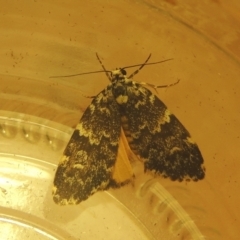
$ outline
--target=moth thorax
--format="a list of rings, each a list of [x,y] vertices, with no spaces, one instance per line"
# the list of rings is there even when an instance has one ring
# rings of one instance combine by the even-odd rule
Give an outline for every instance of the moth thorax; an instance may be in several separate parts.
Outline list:
[[[121,104],[125,104],[128,100],[128,96],[126,95],[119,95],[116,99],[117,103],[121,105]]]
[[[113,88],[113,93],[118,104],[122,105],[123,104],[127,103],[128,99],[127,91],[125,86],[122,84],[118,82]]]

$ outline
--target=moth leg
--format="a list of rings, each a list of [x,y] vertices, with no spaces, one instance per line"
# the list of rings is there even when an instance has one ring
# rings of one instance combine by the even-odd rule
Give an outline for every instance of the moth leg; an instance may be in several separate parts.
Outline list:
[[[83,97],[88,98],[95,98],[97,96],[89,96],[81,94]]]
[[[157,86],[156,85],[143,82],[141,82],[135,81],[138,83],[142,85],[144,85],[148,86],[152,88],[156,91],[156,93],[158,93],[157,90],[157,88],[166,88],[171,87],[179,83],[180,82],[179,78],[176,82],[169,84],[165,85],[161,85]]]

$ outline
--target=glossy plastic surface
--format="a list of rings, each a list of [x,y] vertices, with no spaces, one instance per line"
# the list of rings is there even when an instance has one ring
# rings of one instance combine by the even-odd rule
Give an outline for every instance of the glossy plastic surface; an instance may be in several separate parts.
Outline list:
[[[240,73],[239,60],[240,56],[238,31],[240,24],[236,13],[239,6],[234,1],[231,8],[218,1],[181,2],[173,1],[72,1],[22,1],[21,6],[17,1],[1,2],[0,19],[1,24],[0,35],[0,132],[0,239],[9,239],[113,239],[238,239],[239,235],[240,214],[239,203],[240,176],[239,172],[240,118],[239,105]],[[180,79],[180,83],[173,87],[159,91],[159,96],[186,127],[198,144],[204,156],[206,169],[206,179],[197,183],[181,183],[146,175],[140,162],[134,163],[135,183],[120,189],[96,194],[78,206],[60,207],[55,205],[51,195],[52,181],[57,164],[70,136],[82,113],[91,100],[82,95],[95,95],[109,83],[104,73],[68,78],[52,79],[48,76],[72,74],[102,69],[94,55],[98,52],[106,68],[110,69],[142,63],[151,52],[153,61],[175,58],[171,62],[145,67],[133,78],[139,81],[159,85],[168,84]]]

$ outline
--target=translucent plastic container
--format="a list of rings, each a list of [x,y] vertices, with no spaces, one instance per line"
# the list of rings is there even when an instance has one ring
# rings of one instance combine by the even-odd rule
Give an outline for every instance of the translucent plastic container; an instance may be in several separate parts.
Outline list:
[[[1,3],[0,15],[0,159],[0,239],[173,239],[238,239],[240,235],[239,226],[240,150],[240,132],[239,128],[240,120],[239,104],[240,74],[239,59],[240,55],[238,31],[240,24],[236,16],[238,5],[227,6],[217,1],[205,3],[198,1],[181,4],[176,1],[97,1],[84,2],[78,1],[56,1],[10,2]],[[79,119],[91,100],[82,95],[97,95],[109,82],[104,74],[95,74],[70,78],[53,79],[48,77],[55,75],[66,75],[102,69],[95,56],[95,51],[100,55],[107,69],[142,63],[152,53],[151,61],[158,61],[170,58],[175,60],[158,65],[146,66],[133,78],[139,81],[159,85],[173,83],[180,78],[180,83],[174,87],[159,90],[158,95],[189,131],[199,146],[204,157],[206,169],[206,178],[198,182],[173,182],[168,179],[154,178],[150,175],[144,174],[142,162],[134,162],[133,168],[136,177],[134,183],[119,189],[96,193],[87,200],[76,206],[57,206],[52,199],[52,183],[57,165],[65,147]]]

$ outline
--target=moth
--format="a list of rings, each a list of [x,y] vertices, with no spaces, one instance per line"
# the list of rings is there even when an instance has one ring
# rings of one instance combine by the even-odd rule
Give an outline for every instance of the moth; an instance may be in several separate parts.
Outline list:
[[[164,86],[155,86],[135,81],[131,79],[135,75],[146,65],[159,63],[147,63],[151,54],[143,64],[125,67],[110,71],[106,70],[97,54],[96,55],[103,69],[110,81],[109,85],[97,95],[93,99],[91,103],[84,112],[69,141],[57,168],[54,180],[53,193],[53,200],[59,205],[77,204],[85,200],[94,193],[112,188],[117,188],[131,182],[134,174],[130,169],[124,177],[119,176],[118,171],[122,168],[119,159],[126,160],[127,156],[122,154],[119,149],[126,145],[126,139],[131,151],[143,161],[145,172],[150,172],[175,181],[191,180],[196,181],[203,179],[205,175],[205,168],[203,165],[204,160],[197,145],[192,139],[189,133],[176,117],[171,113],[163,102],[154,94],[143,85],[148,85],[154,88],[163,87],[167,87],[175,84]],[[128,77],[125,68],[140,66],[137,70]],[[131,169],[130,164],[126,162],[126,166]]]

